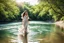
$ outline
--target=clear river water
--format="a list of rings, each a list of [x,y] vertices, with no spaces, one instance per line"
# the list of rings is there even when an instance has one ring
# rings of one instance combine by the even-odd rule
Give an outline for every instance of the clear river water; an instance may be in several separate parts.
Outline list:
[[[41,40],[45,40],[43,39],[45,38],[51,34],[51,33],[55,31],[55,27],[57,27],[53,24],[55,23],[46,22],[38,21],[29,21],[28,30],[28,41],[31,42],[36,43],[40,43]],[[1,24],[0,25],[0,43],[18,43],[17,38],[18,33],[18,29],[21,28],[22,23],[20,22],[11,22],[13,23]]]

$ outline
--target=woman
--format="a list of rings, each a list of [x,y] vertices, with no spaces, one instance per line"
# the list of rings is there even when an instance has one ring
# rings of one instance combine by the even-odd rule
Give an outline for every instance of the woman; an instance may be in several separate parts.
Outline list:
[[[28,12],[26,10],[22,13],[22,16],[21,19],[22,19],[22,29],[21,28],[19,29],[19,34],[18,37],[19,37],[19,39],[22,39],[23,40],[23,43],[27,43],[27,26],[28,26],[28,19],[30,18],[28,17]],[[20,41],[21,41],[21,40]]]
[[[28,12],[25,10],[22,15],[22,17],[21,17],[24,28],[27,28],[28,24],[28,18],[29,20]]]

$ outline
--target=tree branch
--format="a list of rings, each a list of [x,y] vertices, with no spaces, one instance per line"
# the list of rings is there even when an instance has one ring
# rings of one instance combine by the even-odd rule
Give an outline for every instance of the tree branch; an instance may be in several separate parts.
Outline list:
[[[64,15],[62,14],[64,14],[62,10],[58,7],[62,12],[63,13],[58,12],[52,7],[51,3],[47,0],[48,4],[49,3],[51,7],[54,11],[55,12],[62,15],[63,17]]]

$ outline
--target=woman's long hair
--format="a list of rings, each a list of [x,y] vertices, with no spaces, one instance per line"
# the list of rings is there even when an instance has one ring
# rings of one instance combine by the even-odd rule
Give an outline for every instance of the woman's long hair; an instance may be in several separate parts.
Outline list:
[[[24,13],[28,12],[26,10],[20,15],[23,17],[27,14]]]

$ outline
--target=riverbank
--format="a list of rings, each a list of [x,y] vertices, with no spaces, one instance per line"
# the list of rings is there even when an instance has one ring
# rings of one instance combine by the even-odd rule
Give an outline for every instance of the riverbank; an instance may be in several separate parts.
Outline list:
[[[59,26],[59,27],[64,29],[64,21],[58,21],[54,23],[56,24],[55,25]]]
[[[13,21],[0,21],[0,24],[5,24],[15,22],[21,22],[23,20],[15,20]]]

